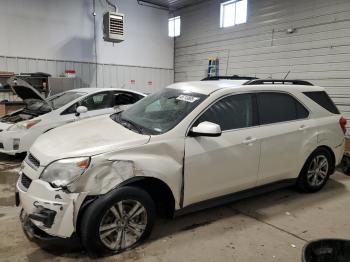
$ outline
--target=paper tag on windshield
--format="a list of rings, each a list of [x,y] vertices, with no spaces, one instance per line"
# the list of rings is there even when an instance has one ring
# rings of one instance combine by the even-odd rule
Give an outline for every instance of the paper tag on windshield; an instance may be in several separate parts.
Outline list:
[[[175,99],[179,100],[192,103],[198,100],[200,98],[198,97],[191,96],[187,95],[180,95]]]

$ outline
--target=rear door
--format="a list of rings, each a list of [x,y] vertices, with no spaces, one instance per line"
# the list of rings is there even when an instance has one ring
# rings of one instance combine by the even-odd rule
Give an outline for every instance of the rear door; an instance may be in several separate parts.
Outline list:
[[[221,136],[217,137],[205,137],[207,136],[193,137],[188,136],[185,138],[184,193],[184,206],[246,189],[254,186],[257,181],[258,168],[260,151],[260,142],[255,138],[259,128],[257,125],[253,95],[249,94],[238,94],[228,96],[218,101],[209,107],[195,122],[192,126],[197,126],[202,122],[207,121],[219,124],[222,130]]]
[[[314,135],[315,129],[312,120],[308,120],[309,112],[305,106],[298,101],[295,97],[288,93],[282,92],[261,92],[257,94],[257,99],[260,128],[258,138],[261,142],[261,153],[258,180],[258,185],[260,185],[285,179],[297,177],[301,167],[304,163],[306,154],[315,147],[317,138]]]

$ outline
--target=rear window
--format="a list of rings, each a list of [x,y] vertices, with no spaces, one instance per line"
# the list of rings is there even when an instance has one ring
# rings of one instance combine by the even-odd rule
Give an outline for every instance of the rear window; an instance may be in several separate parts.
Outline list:
[[[333,102],[327,94],[326,92],[322,91],[316,91],[314,92],[304,92],[304,94],[315,102],[322,107],[328,111],[334,114],[340,114],[339,110],[337,108],[334,104]]]

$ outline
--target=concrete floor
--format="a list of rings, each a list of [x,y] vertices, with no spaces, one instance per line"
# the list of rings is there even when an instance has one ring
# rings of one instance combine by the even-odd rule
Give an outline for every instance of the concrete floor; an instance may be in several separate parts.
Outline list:
[[[133,250],[111,257],[101,259],[101,261],[237,261],[275,261],[292,262],[301,261],[301,254],[302,248],[307,241],[320,238],[350,238],[350,211],[349,207],[350,199],[350,178],[338,173],[332,178],[321,192],[314,194],[300,194],[291,189],[280,190],[234,203],[229,205],[211,209],[177,218],[173,220],[158,221],[153,234],[149,240],[141,246]],[[90,260],[76,242],[68,241],[58,244],[39,245],[26,239],[22,231],[18,217],[19,209],[14,206],[14,187],[17,177],[16,172],[22,160],[0,154],[0,261],[85,261]]]

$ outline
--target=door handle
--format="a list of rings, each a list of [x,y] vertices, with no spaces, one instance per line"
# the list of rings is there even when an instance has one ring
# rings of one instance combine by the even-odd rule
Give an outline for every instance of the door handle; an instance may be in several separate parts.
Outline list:
[[[303,124],[303,126],[302,124],[299,128],[300,131],[301,129],[301,131],[306,129],[307,127],[307,126]]]
[[[243,142],[243,144],[251,144],[257,141],[257,139],[252,137],[247,137]]]

